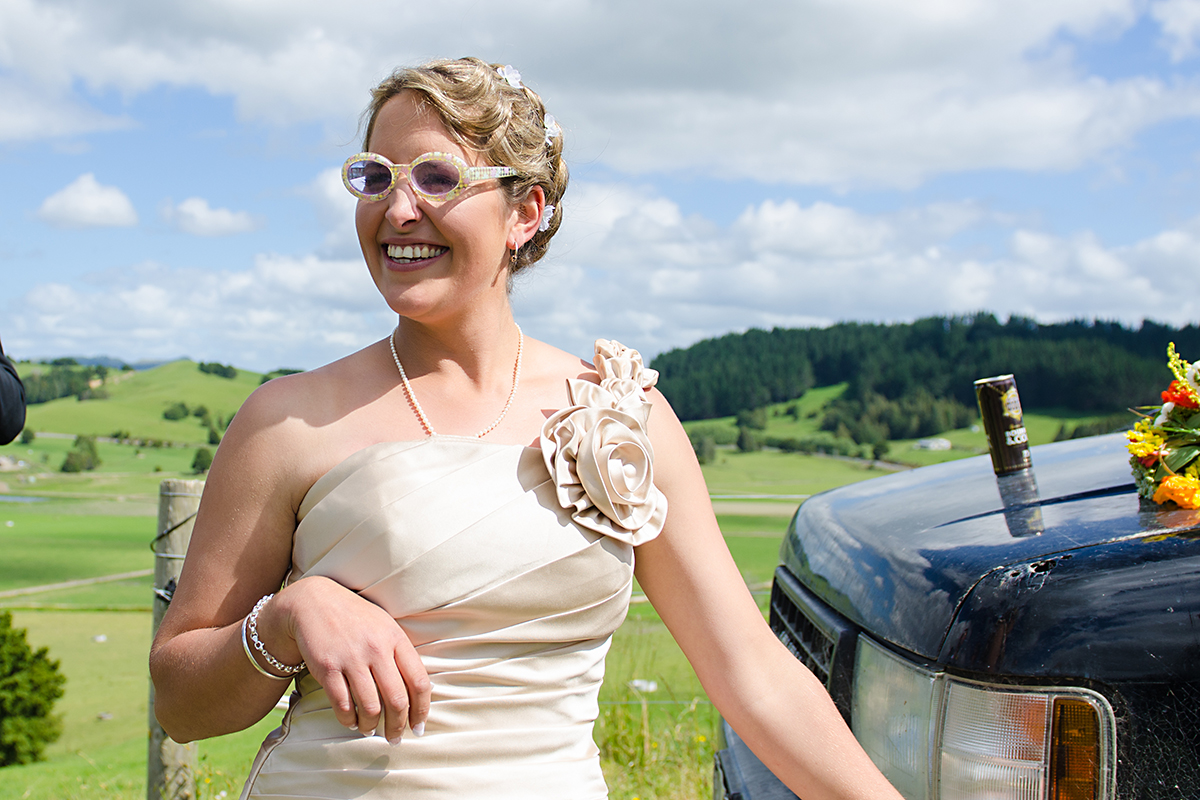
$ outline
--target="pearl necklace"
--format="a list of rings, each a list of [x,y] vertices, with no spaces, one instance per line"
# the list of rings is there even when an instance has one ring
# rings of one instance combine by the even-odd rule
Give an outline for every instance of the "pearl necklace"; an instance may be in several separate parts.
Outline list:
[[[398,331],[398,325],[389,338],[389,343],[394,361],[398,369],[406,396],[425,433],[429,436],[436,435],[414,393],[402,364],[398,356],[395,344],[395,338]],[[523,349],[523,333],[517,324],[518,338],[518,345],[516,359],[514,367],[512,388],[505,404],[497,418],[486,428],[475,434],[475,438],[482,438],[491,432],[499,425],[511,408],[520,380]]]

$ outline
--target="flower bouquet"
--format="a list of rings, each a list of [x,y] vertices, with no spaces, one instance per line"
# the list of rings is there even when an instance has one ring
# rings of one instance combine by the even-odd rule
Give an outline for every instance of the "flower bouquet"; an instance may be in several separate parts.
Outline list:
[[[1200,384],[1200,361],[1193,364],[1181,359],[1172,342],[1168,347],[1168,365],[1175,378],[1161,395],[1163,402],[1161,407],[1147,407],[1134,427],[1127,435],[1132,468],[1139,495],[1161,504],[1171,501],[1181,508],[1200,509]]]

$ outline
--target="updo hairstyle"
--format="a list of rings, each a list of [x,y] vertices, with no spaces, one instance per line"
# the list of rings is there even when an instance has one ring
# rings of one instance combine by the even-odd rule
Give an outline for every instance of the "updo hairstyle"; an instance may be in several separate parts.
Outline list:
[[[501,187],[512,205],[520,204],[534,186],[542,186],[547,204],[556,206],[547,230],[538,232],[520,248],[517,260],[510,268],[510,276],[542,259],[562,219],[561,200],[568,184],[568,170],[562,157],[563,137],[561,131],[547,142],[545,123],[546,112],[540,97],[528,87],[516,88],[498,73],[499,65],[489,64],[477,58],[469,57],[453,60],[435,60],[418,67],[400,68],[373,89],[371,102],[364,114],[366,122],[363,149],[367,149],[379,113],[388,100],[405,90],[420,93],[424,107],[435,112],[451,136],[465,149],[480,153],[488,165],[513,167],[520,175],[500,179]]]

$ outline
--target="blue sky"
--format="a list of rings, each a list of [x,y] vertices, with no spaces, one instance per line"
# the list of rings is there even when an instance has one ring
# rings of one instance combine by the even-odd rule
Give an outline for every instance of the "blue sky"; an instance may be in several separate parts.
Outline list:
[[[843,320],[894,321],[983,310],[1053,321],[1077,317],[1200,323],[1200,58],[1200,0],[766,0],[736,9],[716,2],[448,2],[419,8],[396,2],[106,0],[0,0],[0,339],[18,357],[110,355],[132,361],[188,356],[256,369],[317,366],[385,336],[394,323],[363,269],[352,229],[352,198],[341,188],[336,169],[356,148],[357,118],[372,85],[396,65],[467,53],[516,66],[564,126],[572,177],[561,230],[543,264],[517,285],[513,307],[527,333],[582,354],[596,337],[617,338],[649,354],[746,327],[821,325]]]

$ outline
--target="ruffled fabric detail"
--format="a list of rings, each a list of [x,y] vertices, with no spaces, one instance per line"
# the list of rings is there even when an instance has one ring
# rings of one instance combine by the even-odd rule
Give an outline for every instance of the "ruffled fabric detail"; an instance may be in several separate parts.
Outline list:
[[[651,406],[644,393],[656,384],[659,372],[645,367],[639,353],[611,340],[596,340],[593,363],[600,379],[599,384],[577,379],[567,379],[571,405],[553,414],[543,426],[540,443],[545,464],[556,487],[557,499],[579,525],[634,546],[657,537],[666,519],[667,500],[654,484],[652,447],[646,430]]]

